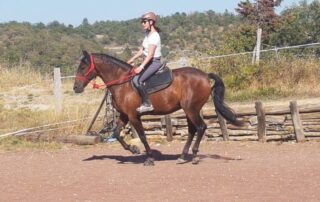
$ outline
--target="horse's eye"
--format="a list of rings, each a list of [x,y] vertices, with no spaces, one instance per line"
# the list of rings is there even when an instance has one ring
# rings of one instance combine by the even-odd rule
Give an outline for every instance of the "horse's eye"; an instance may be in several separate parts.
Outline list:
[[[81,66],[80,64],[80,69],[84,70],[86,67],[86,66],[87,65],[83,64]]]
[[[78,67],[78,69],[83,70],[86,68],[86,65],[82,60]]]

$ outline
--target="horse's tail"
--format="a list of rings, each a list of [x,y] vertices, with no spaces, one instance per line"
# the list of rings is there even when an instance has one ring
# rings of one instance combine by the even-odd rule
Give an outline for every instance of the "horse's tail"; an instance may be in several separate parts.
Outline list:
[[[233,124],[237,126],[239,126],[243,125],[243,122],[238,120],[236,117],[236,116],[232,109],[225,104],[224,101],[225,87],[223,82],[221,78],[215,74],[209,72],[208,77],[211,79],[215,80],[215,83],[212,89],[211,93],[215,108],[224,118]]]

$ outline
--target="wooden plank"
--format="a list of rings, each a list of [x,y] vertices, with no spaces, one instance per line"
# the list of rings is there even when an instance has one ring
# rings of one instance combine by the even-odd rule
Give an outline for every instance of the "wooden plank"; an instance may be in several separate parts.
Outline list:
[[[277,116],[267,115],[266,117],[265,115],[266,123],[267,124],[284,124],[286,117],[284,116]],[[258,117],[256,116],[254,116],[249,119],[250,120],[250,124],[253,125],[257,125],[258,123]]]
[[[166,131],[167,141],[169,141],[169,142],[173,140],[173,131],[172,126],[171,119],[170,115],[165,115]]]
[[[305,141],[305,137],[303,129],[300,118],[299,114],[299,110],[296,101],[291,101],[290,104],[290,109],[292,117],[292,121],[294,126],[294,128],[296,139],[297,142],[301,142]]]
[[[263,107],[262,102],[258,101],[255,104],[255,105],[257,116],[258,123],[257,132],[259,141],[264,142],[266,141],[266,120],[265,113]]]
[[[56,140],[59,141],[66,143],[71,143],[81,145],[92,145],[96,144],[100,142],[100,136],[92,136],[74,135],[70,135],[66,136],[62,136],[57,138]]]

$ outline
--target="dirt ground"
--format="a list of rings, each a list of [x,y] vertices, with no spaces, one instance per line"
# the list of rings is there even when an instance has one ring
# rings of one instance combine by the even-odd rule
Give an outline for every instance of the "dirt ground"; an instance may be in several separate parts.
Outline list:
[[[153,168],[143,166],[144,156],[134,156],[123,150],[119,144],[115,143],[101,144],[94,146],[81,147],[75,146],[67,146],[60,150],[52,151],[18,151],[12,152],[0,151],[0,201],[130,201],[258,201],[320,201],[320,142],[294,143],[225,142],[203,142],[200,148],[201,161],[198,165],[194,165],[189,162],[182,165],[177,165],[176,160],[182,149],[184,143],[179,141],[164,144],[153,144],[152,148],[162,153],[157,155],[158,160]]]

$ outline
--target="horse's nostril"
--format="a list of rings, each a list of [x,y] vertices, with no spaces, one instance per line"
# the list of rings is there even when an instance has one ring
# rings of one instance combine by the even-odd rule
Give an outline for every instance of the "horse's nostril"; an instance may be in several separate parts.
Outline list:
[[[74,92],[77,92],[75,93],[79,92],[80,88],[78,86],[74,86],[73,88]]]

